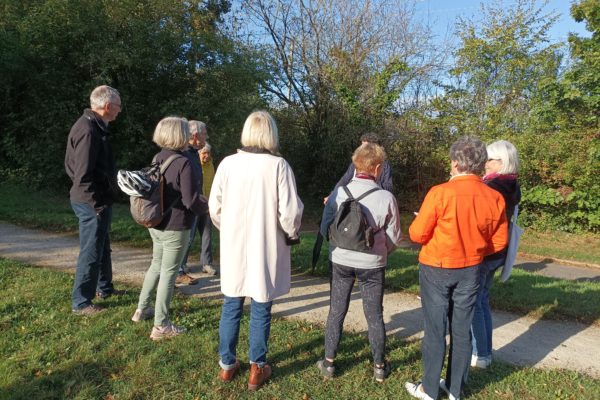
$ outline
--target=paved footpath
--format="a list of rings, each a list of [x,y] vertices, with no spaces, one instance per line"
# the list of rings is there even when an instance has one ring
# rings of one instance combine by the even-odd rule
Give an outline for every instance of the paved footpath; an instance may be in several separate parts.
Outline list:
[[[600,347],[600,326],[588,325],[572,322],[539,320],[504,312],[494,312],[494,357],[507,363],[544,368],[559,368],[581,372],[600,379],[600,359],[597,354]],[[27,229],[0,222],[0,257],[17,260],[44,267],[73,272],[78,252],[78,238],[72,234],[57,234]],[[301,319],[318,323],[325,323],[329,302],[329,285],[326,279],[299,274],[294,276],[290,294],[276,300],[273,307],[275,316]],[[388,334],[411,340],[420,339],[423,333],[423,321],[420,302],[416,296],[402,293],[387,293],[384,297],[384,317]],[[150,249],[136,249],[113,245],[113,266],[115,279],[140,285],[151,258]],[[519,261],[519,266],[542,274],[580,280],[600,280],[600,269],[580,267],[562,266],[545,262]],[[211,299],[221,299],[218,277],[211,277],[192,271],[192,275],[201,278],[199,285],[179,287],[179,291],[186,294]],[[355,288],[344,328],[364,333],[367,329],[357,288]]]

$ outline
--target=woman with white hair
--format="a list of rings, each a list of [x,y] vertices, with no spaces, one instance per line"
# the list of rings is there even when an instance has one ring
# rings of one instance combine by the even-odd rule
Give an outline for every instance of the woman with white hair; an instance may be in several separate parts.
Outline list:
[[[504,264],[507,254],[507,247],[502,250],[485,258],[480,270],[480,286],[471,328],[473,347],[471,366],[481,368],[486,368],[492,363],[492,334],[493,328],[490,301],[490,293],[495,272]],[[488,159],[485,165],[485,175],[482,179],[488,186],[501,194],[505,200],[507,221],[511,221],[515,208],[520,201],[521,193],[517,178],[519,163],[517,151],[514,145],[507,141],[501,140],[492,143],[487,146]]]
[[[171,324],[169,317],[169,309],[178,269],[184,255],[195,216],[207,214],[207,201],[201,194],[198,172],[193,168],[190,161],[182,152],[188,143],[190,135],[187,119],[168,116],[159,122],[154,132],[153,141],[162,149],[155,157],[155,161],[160,164],[170,162],[164,173],[165,184],[164,199],[165,214],[158,226],[148,229],[153,243],[153,255],[151,264],[145,276],[137,308],[131,320],[137,322],[154,317],[154,325],[150,337],[153,341],[172,337],[184,332],[186,330]],[[156,289],[155,310],[150,306],[151,294]]]
[[[220,230],[221,290],[225,296],[221,316],[219,331],[220,379],[225,382],[232,381],[240,367],[236,352],[245,297],[251,297],[249,345],[250,374],[248,384],[248,390],[257,390],[271,375],[271,368],[267,363],[267,346],[270,330],[272,300],[289,292],[291,281],[291,257],[290,244],[297,241],[303,209],[303,205],[297,194],[295,179],[291,166],[278,154],[278,132],[276,124],[271,115],[265,111],[257,111],[249,115],[244,125],[241,137],[242,148],[236,154],[226,157],[220,164],[216,172],[210,194],[209,207],[211,218],[215,227]]]

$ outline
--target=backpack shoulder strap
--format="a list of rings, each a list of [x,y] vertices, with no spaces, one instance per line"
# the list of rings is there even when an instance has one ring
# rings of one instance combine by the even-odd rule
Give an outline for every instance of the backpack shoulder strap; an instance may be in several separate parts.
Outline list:
[[[378,188],[380,187],[375,187],[362,194],[362,195],[357,198],[356,199],[357,202],[361,200],[369,195],[374,192],[375,192],[382,189]]]
[[[348,199],[353,200],[354,200],[354,198],[351,193],[347,187],[348,186],[342,186],[343,189],[346,193],[348,197]]]
[[[180,157],[184,157],[182,155],[178,154],[174,154],[169,157],[161,164],[160,171],[161,177],[165,173],[167,169],[174,160]]]

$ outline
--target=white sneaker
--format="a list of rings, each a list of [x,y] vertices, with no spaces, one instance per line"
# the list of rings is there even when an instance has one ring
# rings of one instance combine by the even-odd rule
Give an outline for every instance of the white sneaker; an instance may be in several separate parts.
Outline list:
[[[450,393],[449,389],[446,385],[445,379],[440,379],[439,387],[444,391],[449,398],[449,400],[460,400],[460,398],[455,397]]]
[[[480,357],[476,355],[472,355],[471,362],[471,367],[474,367],[484,369],[488,368],[491,364],[492,360],[491,356],[485,357]]]
[[[218,272],[216,268],[209,264],[206,264],[202,266],[202,272],[207,274],[211,276],[213,276],[217,275]]]
[[[137,309],[131,319],[134,322],[139,322],[143,320],[147,320],[153,318],[155,312],[153,308],[151,307],[147,307],[143,309]]]
[[[178,327],[169,322],[167,325],[158,327],[154,326],[151,333],[150,338],[155,341],[170,338],[186,332],[186,329],[182,327]]]
[[[405,387],[407,391],[412,397],[423,400],[433,400],[432,398],[423,391],[422,390],[422,386],[421,382],[415,383],[410,382],[406,382]]]

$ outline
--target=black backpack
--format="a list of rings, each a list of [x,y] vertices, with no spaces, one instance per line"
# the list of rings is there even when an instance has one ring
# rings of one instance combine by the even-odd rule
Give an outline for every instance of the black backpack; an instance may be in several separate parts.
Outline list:
[[[354,198],[346,186],[342,186],[348,197],[339,207],[332,223],[329,227],[329,241],[335,246],[344,249],[362,252],[366,252],[370,251],[373,245],[375,231],[369,224],[360,207],[359,201],[374,192],[380,190],[380,188],[374,188],[366,192],[357,198]]]

